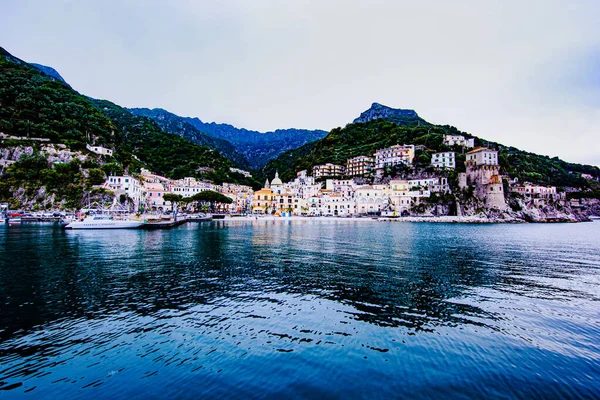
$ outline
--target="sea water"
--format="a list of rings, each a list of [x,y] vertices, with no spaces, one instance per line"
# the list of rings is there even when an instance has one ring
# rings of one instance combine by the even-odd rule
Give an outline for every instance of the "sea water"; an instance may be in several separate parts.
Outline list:
[[[184,225],[170,230],[65,231],[56,226],[39,224],[0,225],[0,398],[92,398],[96,399],[205,398],[251,399],[256,398],[467,398],[600,398],[600,222],[573,224],[495,224],[483,225],[349,221],[343,219],[292,221],[217,221]]]

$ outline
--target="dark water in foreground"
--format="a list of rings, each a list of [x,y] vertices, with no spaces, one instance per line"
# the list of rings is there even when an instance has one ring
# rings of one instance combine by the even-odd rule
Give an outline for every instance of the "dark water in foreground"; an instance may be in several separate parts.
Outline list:
[[[331,221],[219,222],[186,225],[170,231],[65,231],[45,225],[0,226],[0,398],[403,398],[600,398],[600,222],[581,224],[527,225],[458,225]]]

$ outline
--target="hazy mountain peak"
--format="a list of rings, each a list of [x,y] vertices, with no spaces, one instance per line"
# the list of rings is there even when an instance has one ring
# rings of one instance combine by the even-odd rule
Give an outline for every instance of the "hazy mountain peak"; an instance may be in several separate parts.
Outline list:
[[[418,115],[414,110],[408,109],[396,109],[374,102],[369,109],[365,111],[357,118],[352,122],[357,123],[362,123],[377,119],[388,119],[394,122],[399,119],[408,119],[413,120],[420,119]]]
[[[285,151],[297,148],[309,142],[317,140],[326,136],[328,132],[320,130],[290,129],[279,129],[268,132],[261,132],[233,126],[229,124],[210,122],[204,122],[197,117],[181,117],[160,108],[156,108],[152,110],[145,108],[132,108],[128,110],[135,114],[149,117],[155,120],[167,131],[180,134],[182,126],[188,125],[216,140],[226,141],[232,144],[239,153],[246,157],[252,167],[260,168],[268,161],[278,156]],[[166,125],[170,119],[172,128]]]

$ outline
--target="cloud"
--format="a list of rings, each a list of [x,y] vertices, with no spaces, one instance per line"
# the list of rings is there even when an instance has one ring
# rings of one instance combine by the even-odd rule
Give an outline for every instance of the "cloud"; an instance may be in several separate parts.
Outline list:
[[[349,0],[291,1],[266,0],[242,1],[144,1],[140,0],[91,2],[10,1],[0,19],[0,34],[8,42],[3,44],[18,57],[55,67],[74,87],[89,96],[107,98],[125,106],[163,107],[176,113],[261,130],[292,127],[329,129],[347,124],[374,101],[395,107],[412,108],[432,122],[452,125],[491,140],[573,161],[600,164],[600,150],[589,144],[598,140],[599,113],[600,5],[594,1],[440,1],[417,2],[384,0],[358,1]]]

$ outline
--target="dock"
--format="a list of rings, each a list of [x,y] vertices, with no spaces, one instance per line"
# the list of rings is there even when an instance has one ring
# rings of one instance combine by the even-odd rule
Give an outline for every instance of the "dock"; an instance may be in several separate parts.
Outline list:
[[[144,222],[138,229],[150,230],[159,229],[167,229],[182,225],[189,220],[185,218],[180,218],[182,219],[165,221],[164,220],[156,221],[157,222],[152,221]]]

